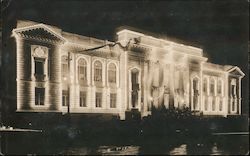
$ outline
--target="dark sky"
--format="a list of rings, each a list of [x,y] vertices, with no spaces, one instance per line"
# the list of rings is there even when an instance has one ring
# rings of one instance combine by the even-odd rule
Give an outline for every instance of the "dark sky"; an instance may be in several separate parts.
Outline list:
[[[246,75],[243,81],[244,88],[243,95],[246,99],[248,96],[248,54],[249,26],[249,2],[245,0],[174,0],[163,1],[157,0],[133,1],[109,0],[105,1],[87,1],[73,0],[69,1],[63,0],[42,0],[38,1],[30,0],[11,0],[7,8],[3,10],[3,21],[5,30],[11,29],[15,24],[16,19],[20,19],[31,20],[57,26],[65,31],[98,38],[103,39],[114,40],[113,36],[117,27],[122,26],[130,26],[157,34],[161,36],[171,37],[190,42],[194,45],[198,45],[203,48],[211,63],[226,64],[236,65],[240,67]]]

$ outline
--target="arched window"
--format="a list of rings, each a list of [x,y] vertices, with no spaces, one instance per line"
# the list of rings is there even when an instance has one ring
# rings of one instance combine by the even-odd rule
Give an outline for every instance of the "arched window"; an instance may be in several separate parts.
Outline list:
[[[109,65],[108,72],[108,82],[111,83],[116,83],[116,67],[114,63],[112,63]]]
[[[79,83],[81,83],[87,80],[87,63],[85,59],[81,58],[80,60],[79,58],[78,65],[78,77]]]
[[[96,61],[94,64],[94,81],[101,82],[102,82],[102,65],[100,61]]]
[[[217,86],[217,92],[220,96],[222,93],[222,80],[219,80]]]
[[[61,72],[62,80],[66,81],[69,73],[68,72],[68,60],[67,56],[62,56],[61,61]]]
[[[210,94],[213,95],[214,95],[215,85],[215,81],[212,77],[212,79],[210,79]]]

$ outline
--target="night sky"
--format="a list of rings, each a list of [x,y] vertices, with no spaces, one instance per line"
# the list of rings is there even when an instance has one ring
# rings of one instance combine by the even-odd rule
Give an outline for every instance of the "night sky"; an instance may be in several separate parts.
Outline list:
[[[205,55],[209,57],[209,62],[220,64],[225,64],[236,65],[240,67],[246,75],[243,80],[243,98],[246,112],[248,109],[248,85],[248,63],[249,15],[249,2],[246,0],[216,0],[190,0],[152,1],[120,1],[122,0],[115,1],[109,0],[105,2],[100,0],[96,1],[87,1],[73,0],[69,1],[63,0],[42,0],[38,1],[30,0],[13,0],[8,3],[3,3],[8,6],[3,9],[3,29],[5,38],[13,28],[17,19],[30,20],[47,24],[57,26],[64,31],[92,37],[114,41],[114,35],[117,28],[121,26],[128,26],[140,29],[157,34],[159,36],[175,38],[189,42],[190,45],[194,45],[203,48]]]

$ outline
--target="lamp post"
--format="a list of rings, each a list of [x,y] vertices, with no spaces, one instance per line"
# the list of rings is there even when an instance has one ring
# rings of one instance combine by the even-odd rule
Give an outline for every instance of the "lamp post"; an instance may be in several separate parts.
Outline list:
[[[67,106],[67,112],[69,116],[70,114],[70,87],[71,83],[70,68],[70,62],[72,59],[71,58],[71,54],[68,50],[68,60],[67,58],[68,64],[68,80],[67,81],[68,85],[67,83],[68,90],[67,94],[68,92]]]

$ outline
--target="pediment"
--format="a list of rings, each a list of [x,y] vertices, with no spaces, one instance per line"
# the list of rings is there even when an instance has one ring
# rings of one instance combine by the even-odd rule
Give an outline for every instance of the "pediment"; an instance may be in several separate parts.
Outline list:
[[[228,69],[229,74],[236,76],[242,77],[246,75],[241,71],[242,70],[238,67],[236,66],[234,67],[229,70]]]
[[[20,36],[24,38],[31,39],[35,39],[43,41],[54,42],[65,42],[66,40],[61,36],[55,32],[50,28],[42,24],[37,24],[39,25],[32,26],[21,28],[14,29],[13,32]]]

